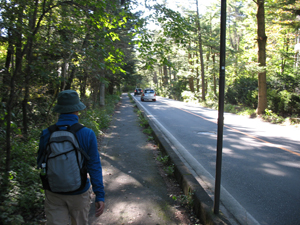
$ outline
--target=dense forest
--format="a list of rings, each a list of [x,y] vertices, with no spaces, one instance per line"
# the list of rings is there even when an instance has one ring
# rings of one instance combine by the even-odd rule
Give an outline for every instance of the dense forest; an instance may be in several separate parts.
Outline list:
[[[292,1],[278,0],[274,1],[252,0],[233,1],[229,0],[227,4],[226,59],[226,80],[225,103],[248,108],[256,115],[269,114],[292,118],[297,118],[300,112],[299,83],[299,49],[300,1]],[[139,45],[138,52],[140,66],[138,71],[143,74],[142,87],[150,83],[159,91],[160,95],[180,100],[190,100],[203,103],[207,105],[214,105],[218,97],[218,85],[220,49],[220,0],[208,8],[202,16],[197,10],[198,0],[189,1],[189,8],[182,8],[181,13],[168,9],[165,5],[154,5],[155,12],[150,18],[160,27],[148,32],[143,33],[140,37],[141,44]]]
[[[42,207],[43,191],[40,186],[35,161],[40,131],[55,121],[57,117],[52,111],[58,94],[61,90],[74,89],[78,91],[82,100],[88,107],[84,114],[84,123],[94,129],[98,135],[109,123],[110,116],[121,92],[132,92],[135,87],[154,87],[158,95],[183,101],[190,101],[211,107],[218,108],[220,44],[220,0],[203,10],[199,0],[183,1],[185,5],[174,8],[174,2],[149,0],[144,1],[130,0],[89,1],[81,0],[0,0],[0,66],[0,89],[1,93],[0,116],[0,224],[37,224]],[[228,0],[227,5],[225,109],[245,109],[253,116],[270,116],[276,119],[288,120],[292,122],[299,121],[300,113],[300,32],[300,0]]]

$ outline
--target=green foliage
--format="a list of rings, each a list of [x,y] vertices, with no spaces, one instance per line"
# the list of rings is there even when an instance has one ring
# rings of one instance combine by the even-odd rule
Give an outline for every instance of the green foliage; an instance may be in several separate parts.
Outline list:
[[[175,196],[177,195],[173,195],[169,196],[175,201],[178,201],[181,205],[185,205],[189,207],[190,208],[192,208],[194,200],[193,201],[193,197],[194,193],[190,192],[189,191],[187,195],[181,195]]]
[[[151,127],[149,126],[143,130],[143,133],[148,134],[148,139],[147,140],[149,141],[154,140],[153,135],[153,131]]]
[[[245,107],[244,107],[236,113],[239,115],[245,116],[256,117],[256,109]]]
[[[300,94],[292,93],[291,93],[286,90],[281,91],[273,90],[268,90],[268,100],[269,98],[268,104],[269,102],[268,109],[273,112],[282,114],[282,115],[286,114],[288,115],[297,114],[299,113],[300,101]]]
[[[267,46],[267,65],[263,68],[259,66],[257,55],[257,23],[256,18],[257,4],[252,1],[238,1],[229,0],[228,5],[227,47],[226,64],[226,81],[225,100],[226,104],[234,105],[248,109],[243,114],[253,114],[253,110],[257,108],[258,100],[258,73],[267,70],[267,88],[275,92],[267,95],[269,108],[275,114],[287,116],[299,113],[299,90],[300,86],[299,65],[299,45],[297,37],[299,22],[296,17],[299,4],[294,1],[287,2],[280,0],[275,2],[271,1],[266,2],[265,7]],[[153,19],[161,26],[161,30],[146,32],[140,46],[142,54],[137,57],[150,65],[141,67],[141,73],[144,73],[144,82],[155,83],[157,92],[160,96],[197,103],[201,100],[201,93],[189,92],[189,85],[193,85],[196,91],[202,88],[200,73],[198,37],[196,30],[194,13],[185,12],[180,15],[172,10],[167,9],[165,5],[154,5]],[[200,19],[203,38],[202,43],[205,69],[206,102],[201,102],[202,105],[217,108],[218,72],[219,56],[219,6],[213,4]],[[193,76],[193,84],[187,82]],[[167,65],[167,75],[163,65]],[[179,37],[184,43],[176,41]],[[286,91],[290,94],[284,93]]]
[[[165,97],[167,97],[168,98],[170,94],[169,89],[166,87],[163,86],[159,87],[156,93],[160,96]]]
[[[139,120],[139,123],[141,127],[147,128],[149,125],[149,123],[147,119],[143,116],[142,111],[138,110],[137,111],[138,116]]]
[[[173,165],[169,165],[164,168],[164,170],[168,176],[172,176],[174,173],[174,165],[172,164]]]
[[[148,127],[149,125],[149,124],[148,120],[143,117],[138,118],[140,119],[140,126],[143,127]]]
[[[183,99],[182,95],[182,91],[183,92],[187,90],[186,85],[187,87],[187,81],[183,79],[179,78],[181,79],[179,79],[175,81],[171,81],[171,83],[165,86],[159,87],[159,89],[157,91],[158,94],[163,97],[166,97],[177,100],[181,100]]]
[[[266,113],[262,116],[264,120],[272,123],[281,123],[285,121],[285,119],[283,117],[279,116],[276,114],[271,111],[273,110],[266,109],[265,112]]]
[[[131,101],[132,99],[133,101],[133,98],[131,94],[131,93],[128,92],[127,95]]]
[[[143,130],[143,133],[150,135],[154,132],[153,131],[150,126],[148,127],[147,128]]]
[[[82,124],[87,127],[91,128],[96,134],[96,135],[101,134],[102,134],[102,129],[107,128],[111,120],[111,115],[106,114],[106,111],[98,108],[92,111],[89,111],[85,112],[83,116],[80,115],[81,121]]]
[[[201,93],[193,92],[189,91],[185,91],[183,92],[182,93],[182,97],[184,102],[198,103],[201,95]]]
[[[163,5],[158,4],[154,6],[156,10],[155,9],[156,15],[157,21],[158,21],[163,29],[164,35],[164,37],[169,37],[173,38],[175,43],[179,43],[183,44],[187,42],[186,38],[188,37],[188,31],[192,30],[193,28],[191,24],[189,23],[188,19],[184,18],[180,13],[167,8]]]
[[[151,135],[152,136],[149,135],[147,139],[149,141],[153,141],[154,139],[155,138]]]
[[[228,104],[224,104],[224,111],[226,112],[235,113],[239,112],[239,107],[236,105]]]
[[[106,95],[105,98],[105,103],[106,105],[105,104],[106,111],[109,113],[107,114],[112,114],[114,112],[115,104],[117,104],[120,100],[120,93],[118,93],[114,95]]]
[[[31,132],[31,136],[29,142],[24,142],[20,137],[15,139],[11,152],[12,156],[11,169],[8,174],[1,173],[1,183],[7,185],[1,185],[1,198],[2,200],[0,204],[0,222],[3,224],[22,224],[26,221],[31,221],[31,224],[37,224],[42,215],[43,203],[44,200],[42,187],[40,181],[39,172],[36,168],[36,155],[38,148],[39,132]]]
[[[244,77],[240,77],[235,79],[233,83],[227,86],[227,90],[225,94],[225,102],[236,105],[238,104],[242,104],[249,107],[256,108],[258,100],[257,95],[258,97],[257,90],[257,79]]]
[[[162,164],[167,164],[169,161],[169,156],[167,155],[163,156],[160,152],[159,156],[157,156],[156,160],[159,160],[157,161],[164,163]]]
[[[115,105],[120,99],[119,95],[106,95],[106,99],[105,100],[106,104],[105,107],[96,107],[92,110],[86,110],[82,111],[79,117],[80,117],[80,122],[87,127],[91,128],[95,133],[97,135],[102,134],[102,130],[108,128],[109,125],[111,121],[114,110]]]
[[[155,4],[152,9],[154,10],[149,19],[153,19],[159,24],[162,29],[156,29],[153,33],[148,31],[144,30],[140,33],[138,43],[138,57],[142,64],[143,69],[148,70],[152,70],[158,65],[162,66],[165,65],[171,67],[175,67],[167,55],[175,55],[173,47],[174,45],[179,46],[186,46],[190,38],[188,32],[193,28],[188,18],[186,18],[178,12],[172,10],[168,8],[164,5],[159,4]]]
[[[136,111],[136,107],[137,107],[135,102],[131,94],[128,92],[128,94],[127,94],[129,98],[131,103],[133,103],[134,108]]]

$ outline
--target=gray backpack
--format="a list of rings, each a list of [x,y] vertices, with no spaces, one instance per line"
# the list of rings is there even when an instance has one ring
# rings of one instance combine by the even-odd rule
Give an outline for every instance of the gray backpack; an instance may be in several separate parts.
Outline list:
[[[46,168],[45,173],[40,175],[43,184],[43,188],[52,192],[64,194],[77,192],[81,190],[85,187],[87,179],[87,173],[86,160],[89,160],[89,156],[87,155],[85,151],[80,148],[76,135],[76,132],[84,127],[82,124],[77,123],[71,126],[61,126],[53,125],[47,128],[50,132],[50,137],[46,149],[43,153],[43,156],[40,165],[42,165],[42,163],[46,163]],[[67,130],[60,130],[60,127],[67,127]]]

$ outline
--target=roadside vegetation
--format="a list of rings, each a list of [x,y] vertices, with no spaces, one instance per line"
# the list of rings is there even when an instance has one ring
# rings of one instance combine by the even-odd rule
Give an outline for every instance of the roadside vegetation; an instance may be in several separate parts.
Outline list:
[[[272,123],[299,124],[300,118],[300,77],[299,56],[300,52],[299,33],[299,4],[295,2],[265,0],[261,1],[245,0],[240,1],[228,0],[227,5],[226,60],[225,85],[225,111],[248,116],[252,118],[259,118]],[[140,60],[139,68],[144,77],[137,85],[142,88],[153,87],[160,96],[182,101],[198,103],[206,107],[217,109],[219,96],[220,36],[220,2],[216,1],[202,14],[197,13],[197,4],[202,2],[197,0],[186,2],[186,8],[182,6],[180,13],[167,8],[168,4],[155,5],[151,19],[160,25],[160,29],[154,29],[149,33],[144,33],[140,38],[141,42],[138,56]]]

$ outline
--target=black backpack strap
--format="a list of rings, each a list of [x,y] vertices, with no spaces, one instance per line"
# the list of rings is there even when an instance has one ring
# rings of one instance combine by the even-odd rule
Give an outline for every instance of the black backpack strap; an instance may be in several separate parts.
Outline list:
[[[68,130],[69,131],[75,134],[77,134],[75,133],[86,126],[83,126],[83,125],[79,123],[76,123],[72,125]]]
[[[76,123],[71,126],[69,125],[61,125],[59,126],[55,124],[48,127],[47,129],[48,129],[50,133],[52,133],[56,131],[60,130],[59,127],[67,127],[67,129],[68,131],[73,133],[76,134],[76,132],[85,127],[84,125],[83,127],[83,125],[79,123]]]
[[[59,129],[57,125],[55,124],[50,126],[46,129],[48,129],[50,133],[54,133],[53,132],[58,130]]]
[[[79,123],[76,123],[72,125],[68,130],[68,131],[73,133],[76,138],[77,139],[77,138],[76,132],[77,132],[81,129],[85,127],[84,125],[83,127],[83,125]],[[84,155],[87,160],[91,159],[90,158],[86,152],[81,148],[79,146],[79,151]],[[78,144],[79,144],[79,141],[77,140]]]
[[[42,163],[44,162],[46,154],[46,150],[44,150],[41,154],[41,155],[37,163],[37,168],[39,169],[40,168]]]
[[[38,168],[40,168],[42,163],[43,163],[46,157],[47,153],[47,148],[49,140],[48,140],[46,145],[46,149],[43,149],[42,153],[41,151],[41,155],[37,164],[38,166]],[[53,132],[58,130],[59,129],[57,125],[55,124],[50,126],[46,129],[48,129],[50,133],[50,137]]]

